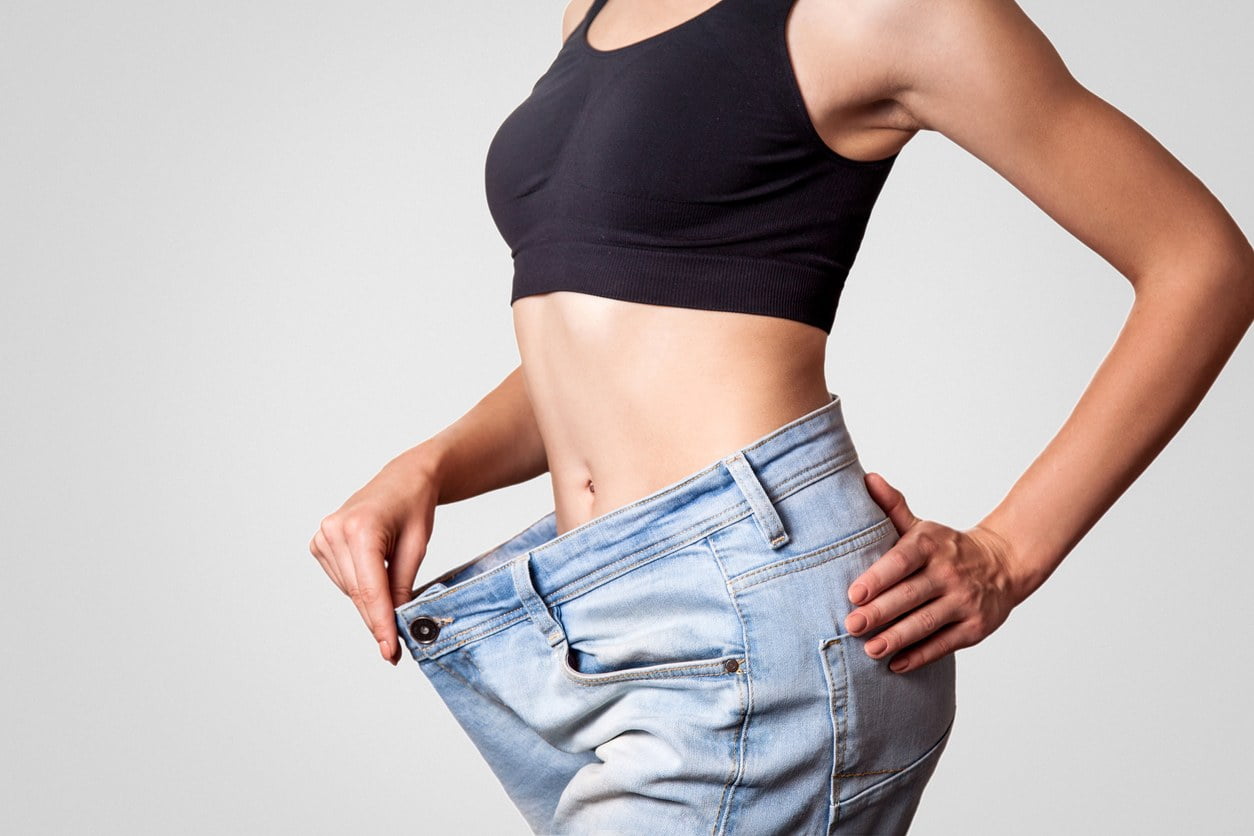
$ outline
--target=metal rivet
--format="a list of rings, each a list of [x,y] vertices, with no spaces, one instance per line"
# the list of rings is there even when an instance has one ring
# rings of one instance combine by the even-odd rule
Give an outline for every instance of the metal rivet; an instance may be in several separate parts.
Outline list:
[[[734,673],[739,670],[739,661],[735,659],[729,659],[724,664],[725,670],[729,673]]]
[[[429,617],[424,616],[416,619],[410,624],[409,630],[412,637],[420,644],[429,644],[435,642],[440,632],[440,626],[438,622]]]

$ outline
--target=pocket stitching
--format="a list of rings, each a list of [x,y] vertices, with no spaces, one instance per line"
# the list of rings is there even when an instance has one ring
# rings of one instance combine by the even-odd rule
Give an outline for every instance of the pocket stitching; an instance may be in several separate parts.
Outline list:
[[[881,520],[836,542],[810,551],[804,554],[791,557],[747,571],[735,577],[729,582],[733,588],[739,591],[779,577],[823,565],[827,562],[877,542],[891,534],[895,527],[890,518],[886,517]],[[799,566],[783,571],[778,571],[783,567],[800,562],[814,560],[822,555],[822,559],[808,565]],[[743,583],[745,578],[755,578],[749,582]],[[771,573],[764,577],[755,577],[767,573]]]
[[[741,703],[742,718],[737,738],[736,753],[729,775],[724,784],[720,802],[720,810],[716,821],[722,821],[723,809],[729,809],[731,801],[744,773],[744,746],[748,727],[753,711],[753,677],[746,674],[739,692]],[[708,536],[706,542],[724,581],[726,593],[740,623],[744,650],[742,667],[747,670],[749,657],[752,653],[747,624],[734,591],[729,581],[725,564],[713,536]]]
[[[840,636],[820,642],[820,656],[828,679],[829,695],[829,710],[834,738],[833,743],[833,766],[829,784],[829,809],[839,804],[839,794],[840,778],[846,776],[843,770],[844,758],[844,746],[848,732],[840,726],[848,721],[844,702],[837,711],[837,678],[828,657],[827,650],[831,645],[836,645],[842,657],[840,668],[843,675],[841,678],[843,686],[839,693],[848,694],[848,671],[843,659],[844,649]]]
[[[719,676],[734,675],[748,671],[748,651],[694,660],[690,659],[641,665],[622,670],[587,673],[576,670],[571,664],[569,633],[561,611],[561,604],[570,599],[564,598],[560,601],[554,600],[550,605],[550,614],[562,631],[561,641],[553,647],[557,653],[559,667],[569,680],[581,685],[594,685],[608,682],[694,676]],[[725,580],[726,574],[713,543],[707,536],[703,545],[703,550]],[[746,641],[744,620],[731,589],[727,587],[727,601],[741,629],[741,642]],[[669,557],[684,549],[697,545],[702,540],[696,540],[658,557]],[[724,666],[731,660],[737,661],[737,670],[728,672]],[[622,572],[605,582],[607,583],[627,572]],[[715,669],[700,673],[693,673],[704,669]]]
[[[866,799],[903,778],[932,759],[951,733],[956,716],[950,721],[938,739],[928,747],[925,751],[906,766],[893,770],[890,776],[867,787],[848,799],[837,802],[833,807],[837,810],[833,824],[844,814],[864,803]]]
[[[668,557],[679,551],[695,544],[722,526],[749,516],[753,512],[748,503],[742,500],[730,510],[714,514],[672,535],[665,540],[653,543],[601,567],[595,573],[553,591],[550,604],[561,604],[612,581],[621,576],[656,560]],[[657,552],[624,567],[623,564],[655,548]],[[691,533],[706,526],[711,528],[696,535]]]
[[[435,658],[456,650],[467,644],[477,641],[485,637],[501,631],[521,622],[530,621],[529,617],[524,608],[519,607],[484,623],[450,636],[450,641],[457,639],[455,643],[442,646],[438,642],[431,645],[424,655],[428,658]]]
[[[829,783],[829,832],[836,832],[835,827],[842,815],[850,813],[871,798],[918,768],[934,756],[950,734],[957,715],[951,716],[938,738],[925,748],[923,752],[904,766],[897,768],[856,772],[843,771],[846,761],[845,744],[848,738],[849,672],[844,640],[850,634],[843,634],[819,641],[819,651],[829,688],[829,710],[833,736],[832,774]],[[863,788],[847,799],[840,800],[841,779],[884,774],[883,779]],[[840,667],[839,675],[834,668],[834,663]],[[829,654],[830,648],[835,648],[836,654]],[[838,653],[838,659],[832,659]]]
[[[747,662],[742,655],[734,654],[698,661],[669,662],[643,666],[624,671],[612,671],[601,673],[585,673],[575,670],[569,663],[569,642],[564,638],[554,647],[559,667],[569,680],[579,685],[589,686],[618,681],[692,677],[731,676],[748,672]],[[738,664],[737,671],[727,671],[724,667],[729,660],[735,660]],[[701,673],[692,672],[708,668],[717,669]]]

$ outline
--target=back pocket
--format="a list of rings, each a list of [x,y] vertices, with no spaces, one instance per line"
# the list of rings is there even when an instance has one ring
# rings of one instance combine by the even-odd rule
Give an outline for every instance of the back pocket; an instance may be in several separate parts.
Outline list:
[[[864,650],[865,638],[844,634],[821,641],[818,649],[829,686],[832,743],[831,806],[842,804],[897,776],[904,775],[945,738],[955,715],[955,657],[953,653],[904,674],[888,670],[888,659],[871,659]]]
[[[721,570],[705,539],[584,588],[566,591],[550,609],[565,635],[565,641],[558,645],[560,665],[568,678],[584,684],[656,677],[733,675],[744,671],[744,642],[742,625]]]

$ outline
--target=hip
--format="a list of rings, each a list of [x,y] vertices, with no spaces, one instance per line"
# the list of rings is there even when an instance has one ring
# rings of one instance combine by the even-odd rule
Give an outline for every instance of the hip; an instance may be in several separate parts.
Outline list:
[[[661,811],[682,832],[730,832],[734,821],[747,832],[827,832],[839,822],[891,831],[907,820],[944,747],[954,714],[954,657],[896,675],[861,649],[874,632],[853,638],[843,629],[848,585],[898,539],[892,523],[865,491],[863,468],[833,393],[828,403],[658,490],[559,535],[551,512],[506,541],[421,586],[395,613],[407,646],[534,827],[551,833],[654,822]]]

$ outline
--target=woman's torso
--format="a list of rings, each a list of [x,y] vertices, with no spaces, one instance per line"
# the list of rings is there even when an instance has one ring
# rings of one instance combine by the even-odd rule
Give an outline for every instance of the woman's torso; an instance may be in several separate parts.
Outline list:
[[[528,393],[547,452],[559,534],[647,495],[828,401],[829,391],[824,372],[827,332],[812,325],[781,317],[646,304],[559,290],[520,298],[513,303],[513,319]],[[852,159],[880,159],[898,151],[913,134],[899,109],[876,95],[873,77],[851,71],[860,58],[856,50],[834,50],[831,31],[851,32],[850,11],[823,9],[820,0],[796,0],[788,26],[788,43],[799,88],[823,142]],[[714,5],[702,0],[679,12],[610,0],[595,17],[586,37],[597,48],[612,49],[662,32]],[[566,35],[585,15],[592,0],[573,0]]]

